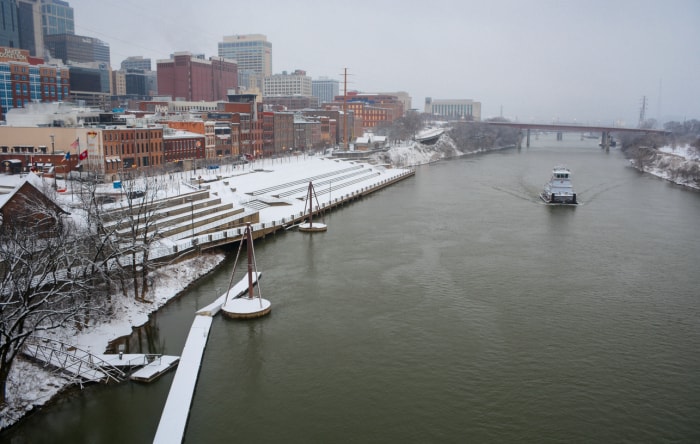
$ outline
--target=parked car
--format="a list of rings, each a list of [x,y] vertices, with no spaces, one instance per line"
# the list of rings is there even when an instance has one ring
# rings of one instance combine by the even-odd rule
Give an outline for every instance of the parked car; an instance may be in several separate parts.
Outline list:
[[[145,196],[145,192],[141,190],[133,190],[135,191],[130,191],[126,193],[128,199],[134,199],[141,198]]]

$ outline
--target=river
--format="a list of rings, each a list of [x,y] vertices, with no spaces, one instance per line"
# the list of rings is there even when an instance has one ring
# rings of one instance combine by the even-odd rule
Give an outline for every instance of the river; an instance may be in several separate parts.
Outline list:
[[[328,232],[312,235],[288,231],[256,243],[257,267],[264,272],[261,292],[273,303],[270,317],[238,323],[219,317],[214,320],[186,431],[185,443],[264,442],[415,442],[699,442],[700,434],[700,194],[634,171],[616,148],[607,153],[593,140],[566,133],[562,142],[550,135],[533,138],[531,147],[450,160],[418,168],[416,176],[327,215]],[[151,384],[126,383],[77,389],[0,436],[2,442],[145,443],[152,441],[174,372]],[[131,338],[130,349],[180,355],[195,310],[209,303],[228,282],[232,256],[222,267],[158,313],[147,330]],[[547,207],[537,197],[554,164],[569,165],[581,204],[577,207]]]

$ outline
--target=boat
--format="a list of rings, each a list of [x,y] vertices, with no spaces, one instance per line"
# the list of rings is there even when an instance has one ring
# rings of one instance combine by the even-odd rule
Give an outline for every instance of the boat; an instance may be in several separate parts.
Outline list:
[[[231,275],[231,279],[224,303],[221,307],[221,311],[225,317],[232,319],[250,319],[264,316],[271,312],[271,302],[262,298],[260,286],[258,279],[260,273],[258,272],[255,258],[251,224],[249,222],[241,239]],[[248,288],[247,295],[237,295],[231,291],[234,276],[243,245],[246,242],[247,252],[247,266]],[[253,288],[257,288],[257,295],[256,295]]]
[[[569,169],[563,166],[555,166],[552,171],[552,175],[549,181],[545,185],[543,190],[540,194],[541,199],[547,204],[558,205],[578,205],[576,193],[574,192],[571,180],[571,173]]]

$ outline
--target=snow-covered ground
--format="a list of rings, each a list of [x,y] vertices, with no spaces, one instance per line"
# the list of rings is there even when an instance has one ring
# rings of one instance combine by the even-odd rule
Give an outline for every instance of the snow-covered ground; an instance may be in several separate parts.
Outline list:
[[[700,189],[700,155],[700,150],[694,148],[687,144],[680,146],[664,146],[657,149],[657,153],[652,162],[644,166],[644,171],[651,174],[680,185],[695,189]],[[636,163],[631,161],[633,165]]]
[[[387,152],[374,154],[370,157],[378,163],[388,163],[399,166],[412,166],[430,163],[441,159],[460,156],[466,154],[456,148],[453,140],[448,135],[442,135],[434,145],[426,145],[415,142],[408,142],[404,144],[396,146],[392,146]]]

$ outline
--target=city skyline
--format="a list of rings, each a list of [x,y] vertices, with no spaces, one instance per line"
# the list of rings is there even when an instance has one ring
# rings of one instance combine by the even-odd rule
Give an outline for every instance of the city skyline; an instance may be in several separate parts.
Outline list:
[[[82,0],[73,0],[76,34],[98,37],[110,44],[113,68],[128,56],[143,56],[159,61],[180,50],[214,56],[224,36],[242,34],[264,34],[273,47],[272,74],[303,69],[314,79],[325,76],[342,81],[343,68],[349,68],[348,89],[365,92],[406,91],[412,96],[413,107],[421,111],[426,96],[435,99],[470,99],[481,102],[483,118],[503,116],[512,120],[605,123],[621,121],[628,126],[636,126],[644,97],[647,104],[646,117],[664,121],[700,117],[700,86],[696,80],[700,59],[696,46],[700,33],[696,25],[700,15],[700,4],[691,0],[677,0],[669,3],[621,1],[553,2],[541,0],[525,3],[509,0],[484,3],[441,0],[429,4],[409,0],[399,8],[387,1],[358,1],[349,6],[303,0],[296,3],[274,2],[262,12],[252,4],[233,4],[217,0],[181,4],[176,8],[160,0],[139,3],[131,0],[106,5]]]

